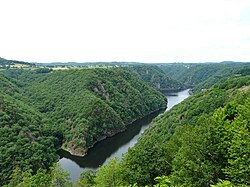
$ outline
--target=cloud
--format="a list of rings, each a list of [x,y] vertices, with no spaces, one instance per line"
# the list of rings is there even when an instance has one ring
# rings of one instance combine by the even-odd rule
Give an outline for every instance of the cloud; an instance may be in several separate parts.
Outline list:
[[[183,0],[170,1],[166,0],[128,0],[124,1],[118,0],[95,0],[91,1],[79,0],[66,1],[68,0],[38,1],[26,0],[20,1],[16,0],[0,1],[1,10],[0,13],[0,21],[1,25],[0,36],[0,56],[5,58],[29,61],[42,61],[46,62],[57,61],[130,61],[153,62],[167,62],[180,61],[189,62],[212,61],[230,60],[243,61],[250,61],[250,56],[245,53],[250,47],[249,36],[250,38],[250,2],[246,0],[239,1],[233,0],[212,0],[208,1],[192,0],[187,1]]]

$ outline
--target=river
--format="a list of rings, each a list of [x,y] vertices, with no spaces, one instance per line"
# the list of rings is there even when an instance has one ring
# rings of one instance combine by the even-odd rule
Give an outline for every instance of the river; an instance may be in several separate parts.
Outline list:
[[[175,105],[179,103],[189,96],[188,90],[177,92],[168,92],[164,93],[168,100],[167,110],[158,111],[148,115],[141,119],[136,121],[132,124],[128,126],[126,130],[114,136],[97,143],[94,147],[89,150],[86,156],[82,157],[70,155],[68,152],[61,150],[59,154],[61,158],[59,162],[64,170],[70,173],[70,176],[74,184],[82,172],[87,169],[96,169],[102,165],[106,163],[111,159],[115,157],[121,158],[122,154],[127,152],[128,148],[134,146],[140,136],[145,130],[145,129],[149,127],[150,122],[161,113],[165,112],[171,109]]]

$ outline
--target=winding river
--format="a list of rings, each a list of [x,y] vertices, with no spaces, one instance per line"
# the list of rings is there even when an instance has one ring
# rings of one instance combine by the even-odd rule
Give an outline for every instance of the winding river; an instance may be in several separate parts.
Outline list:
[[[161,113],[169,110],[175,105],[179,103],[189,96],[188,90],[178,92],[168,92],[164,93],[168,100],[168,107],[166,110],[158,111],[148,115],[141,119],[136,121],[132,124],[128,126],[126,130],[112,137],[106,139],[98,143],[92,148],[88,152],[86,156],[82,157],[70,155],[69,153],[62,150],[58,153],[61,157],[59,161],[63,169],[70,173],[70,176],[74,184],[82,172],[87,169],[96,169],[100,166],[106,163],[111,159],[115,157],[120,158],[124,152],[125,154],[129,147],[133,147],[137,141],[137,140],[149,125],[151,121]]]

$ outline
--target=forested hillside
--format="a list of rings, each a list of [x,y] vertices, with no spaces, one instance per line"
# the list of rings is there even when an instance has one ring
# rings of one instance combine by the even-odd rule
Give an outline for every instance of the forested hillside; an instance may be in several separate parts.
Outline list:
[[[8,79],[0,73],[0,78],[1,82],[0,87],[0,135],[0,185],[1,185],[7,182],[15,169],[21,171],[31,170],[33,175],[38,169],[48,169],[57,159],[56,151],[61,143],[56,130],[54,130],[50,123],[41,113],[36,111],[33,107],[13,97],[19,97],[21,92],[16,81],[10,78]]]
[[[121,68],[130,72],[136,76],[140,79],[146,82],[151,86],[159,90],[165,90],[167,91],[184,89],[181,83],[174,79],[169,76],[166,75],[163,70],[162,70],[158,67],[154,65],[149,65],[143,64],[145,65],[137,65],[139,64],[135,65],[127,67],[125,67]]]
[[[0,73],[1,84],[0,101],[0,133],[1,131],[0,144],[1,184],[8,182],[14,171],[31,171],[30,174],[34,174],[39,169],[48,169],[57,158],[56,152],[61,146],[73,154],[80,155],[84,155],[88,149],[96,142],[106,137],[114,134],[125,129],[126,125],[139,118],[153,111],[166,107],[167,101],[164,95],[154,89],[144,82],[141,81],[126,71],[115,68],[99,68],[93,69],[84,68],[75,70],[51,71],[44,72],[32,70],[5,70]]]
[[[44,113],[56,124],[60,124],[62,130],[65,138],[64,147],[72,153],[82,155],[86,152],[87,148],[91,146],[97,141],[107,136],[110,136],[124,129],[126,125],[135,119],[141,117],[150,112],[166,106],[166,101],[165,97],[155,90],[137,79],[130,74],[124,71],[116,69],[84,69],[80,70],[58,71],[48,74],[44,74],[33,80],[31,86],[27,86],[25,91],[28,98],[28,102],[33,104],[40,112]]]
[[[249,75],[250,73],[250,63],[238,63],[234,62],[236,63],[202,63],[194,64],[196,63],[190,64],[185,63],[165,64],[158,64],[158,67],[163,70],[166,74],[173,78],[177,80],[188,87],[196,87],[191,90],[195,93],[199,92],[203,89],[209,88],[218,82],[222,82],[224,81],[229,77],[236,74],[239,75]]]
[[[54,70],[46,68],[4,70],[0,71],[0,177],[0,185],[7,184],[8,187],[19,186],[74,186],[69,181],[68,175],[57,165],[52,166],[58,158],[55,152],[61,147],[75,155],[84,155],[88,149],[98,141],[125,129],[126,125],[139,118],[155,110],[166,107],[167,102],[165,96],[152,87],[163,89],[182,88],[182,84],[193,87],[194,94],[172,109],[156,118],[150,126],[140,138],[136,145],[132,148],[119,160],[114,159],[104,166],[94,171],[90,170],[83,173],[75,186],[155,186],[240,186],[250,186],[250,161],[249,157],[250,153],[249,121],[250,111],[250,86],[249,63],[220,64],[157,64],[162,70],[155,66],[139,65],[133,65],[125,67],[116,67],[80,68],[72,70]]]
[[[217,84],[212,88],[190,97],[183,102],[173,108],[168,112],[156,118],[151,126],[141,137],[135,147],[131,148],[123,158],[121,162],[114,160],[105,166],[99,169],[95,172],[87,172],[82,174],[82,178],[78,182],[79,186],[127,186],[132,185],[137,186],[153,185],[157,182],[168,186],[209,186],[219,182],[231,186],[246,186],[250,185],[250,159],[249,161],[250,149],[249,125],[250,119],[250,76],[238,76],[229,79],[222,83]]]
[[[0,57],[0,69],[10,69],[12,67],[16,67],[14,68],[19,67],[30,67],[34,66],[34,64],[21,61],[12,60],[8,60]]]

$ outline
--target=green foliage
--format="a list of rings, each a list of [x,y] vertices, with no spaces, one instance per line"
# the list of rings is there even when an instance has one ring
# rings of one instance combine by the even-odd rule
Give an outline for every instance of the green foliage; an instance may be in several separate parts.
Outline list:
[[[77,187],[83,187],[81,186],[87,187],[91,187],[95,185],[96,184],[94,180],[94,179],[96,175],[96,171],[92,170],[88,170],[84,171],[82,174],[81,172],[81,176],[80,179],[78,179],[75,185]]]
[[[153,66],[140,66],[136,67],[128,67],[123,70],[116,68],[106,68],[53,71],[49,73],[39,73],[35,71],[21,70],[8,70],[0,72],[0,134],[0,184],[11,186],[70,186],[68,175],[58,166],[48,169],[57,158],[56,151],[60,146],[64,146],[72,153],[80,155],[84,154],[88,148],[101,139],[123,130],[128,123],[153,111],[166,106],[166,98],[148,85],[171,88],[177,82],[164,83],[165,75]],[[155,119],[134,147],[130,149],[120,162],[113,160],[95,172],[91,171],[84,172],[75,186],[132,186],[146,186],[209,186],[215,184],[219,186],[239,186],[250,185],[249,166],[250,144],[249,133],[250,100],[248,64],[231,65],[219,64],[192,65],[188,64],[171,64],[160,67],[183,83],[190,86],[200,84],[196,89],[199,90],[213,86],[213,87],[190,97],[180,104],[174,107],[168,112]],[[136,76],[147,82],[140,81]]]
[[[58,71],[47,74],[40,74],[39,76],[32,74],[28,74],[24,72],[19,75],[20,79],[29,80],[33,77],[32,82],[29,86],[25,87],[27,102],[31,103],[42,113],[43,113],[52,120],[54,124],[60,124],[60,129],[64,137],[64,142],[71,153],[82,155],[86,152],[87,148],[91,146],[100,139],[114,134],[125,128],[125,125],[137,118],[142,116],[150,112],[166,106],[166,101],[164,96],[144,83],[140,81],[127,72],[116,69],[104,69],[90,69],[72,70]]]
[[[124,182],[122,176],[123,171],[120,165],[116,159],[112,159],[108,164],[103,166],[98,169],[97,168],[96,174],[97,174],[94,180],[95,182],[95,186],[98,187],[113,187],[120,186],[124,185]]]
[[[219,180],[219,182],[217,184],[213,185],[210,186],[213,187],[246,187],[248,186],[243,184],[239,185],[236,185],[227,180]]]
[[[182,89],[183,87],[179,82],[168,76],[162,71],[159,67],[151,65],[136,65],[132,66],[126,67],[121,68],[130,72],[136,76],[140,79],[144,81],[150,85],[150,86],[154,87],[159,90],[175,90]]]
[[[215,64],[192,64],[180,63],[177,63],[173,64],[160,64],[159,67],[168,75],[183,83],[188,86],[193,86],[198,84],[199,83],[204,81],[210,77],[218,71],[224,67],[228,66],[229,65]]]
[[[250,144],[249,130],[250,114],[249,106],[250,98],[249,79],[247,76],[230,78],[223,83],[215,85],[213,89],[210,89],[198,94],[191,96],[180,104],[174,107],[168,112],[155,119],[151,125],[140,138],[136,145],[129,150],[117,167],[122,169],[114,171],[118,181],[122,181],[121,185],[134,184],[135,186],[158,185],[154,179],[158,176],[167,176],[166,180],[163,178],[158,178],[158,182],[166,181],[164,185],[181,186],[209,186],[215,184],[219,186],[245,186],[250,185],[250,170],[249,166]],[[107,165],[105,169],[112,177],[112,171],[111,167]],[[96,178],[105,178],[105,172],[97,174]],[[224,181],[217,183],[222,180],[227,180],[231,182]]]
[[[0,162],[0,184],[5,184],[9,179],[16,167],[20,168],[22,171],[26,171],[31,170],[33,174],[40,168],[44,169],[48,169],[51,164],[57,159],[56,153],[56,148],[59,143],[59,139],[53,136],[53,130],[52,128],[48,134],[46,130],[47,122],[44,116],[35,111],[32,107],[28,106],[22,102],[11,97],[1,92],[0,93]]]
[[[95,171],[91,170],[84,171],[81,175],[80,180],[79,178],[75,186],[78,187],[84,186],[85,187],[108,187],[125,186],[129,186],[129,184],[124,182],[123,175],[122,176],[123,170],[123,169],[117,159],[112,159],[112,160],[102,167],[101,167]]]
[[[49,73],[39,73],[29,70],[7,70],[0,73],[1,84],[0,101],[0,154],[0,184],[5,184],[7,183],[16,167],[18,167],[24,172],[30,170],[32,175],[36,173],[39,169],[48,169],[57,158],[56,151],[62,146],[72,153],[79,155],[84,155],[88,148],[101,139],[112,135],[122,130],[130,123],[134,120],[143,116],[153,111],[166,107],[167,102],[165,96],[126,71],[115,68],[110,69],[104,68],[96,69],[81,69],[75,70],[53,71]]]
[[[36,73],[48,73],[52,71],[52,69],[48,68],[38,68],[37,70],[36,68]]]
[[[188,87],[195,87],[192,89],[193,93],[197,93],[203,90],[203,89],[207,89],[211,87],[217,83],[223,83],[227,78],[237,76],[243,76],[250,75],[250,64],[248,63],[233,63],[229,64],[223,63],[206,63],[188,64],[180,63],[176,64],[160,64],[157,66],[161,69],[168,75],[180,82],[184,84]]]
[[[31,173],[29,173],[25,172],[21,174],[24,175],[25,173],[29,174],[27,176],[22,176],[22,180],[14,186],[19,187],[25,187],[29,186],[30,187],[46,187],[50,186],[51,181],[51,177],[44,172],[46,171],[38,171],[35,175],[31,175]],[[13,177],[11,180],[11,183],[7,185],[10,187],[13,180]],[[20,173],[19,174],[20,176]]]
[[[229,181],[224,180],[220,180],[216,185],[211,185],[211,187],[233,187],[232,183]]]
[[[140,138],[135,147],[129,150],[127,155],[125,155],[123,163],[128,170],[126,178],[133,183],[137,182],[139,185],[143,185],[150,184],[154,183],[154,178],[161,175],[170,175],[172,168],[172,162],[174,155],[175,148],[177,144],[173,143],[166,146],[167,143],[177,127],[187,124],[196,125],[199,118],[201,114],[212,114],[214,110],[224,105],[228,98],[228,96],[226,93],[219,90],[212,90],[193,96],[191,96],[179,105],[173,108],[168,112],[154,120],[153,123],[149,129],[145,131],[144,135]]]
[[[69,182],[69,173],[65,172],[60,166],[58,163],[57,164],[53,164],[55,165],[51,168],[51,172],[50,175],[52,180],[51,181],[51,187],[68,187],[72,186],[72,183]]]
[[[155,187],[167,187],[171,186],[171,182],[169,178],[170,177],[164,176],[160,177],[156,177],[155,180],[155,181],[158,183],[153,186]]]
[[[250,136],[249,138],[250,130],[249,126],[250,118],[250,110],[249,112],[250,104],[250,98],[246,98],[246,105],[238,105],[234,103],[227,105],[231,105],[225,108],[225,112],[226,118],[223,118],[230,122],[226,124],[225,130],[226,136],[224,142],[225,148],[227,151],[226,157],[228,160],[228,164],[224,171],[234,184],[246,184],[250,185],[250,167],[249,169],[250,163],[250,157],[249,159],[250,151]],[[232,115],[231,108],[235,108],[234,117]]]
[[[38,170],[36,174],[32,175],[31,171],[27,171],[23,172],[18,168],[14,171],[11,177],[9,184],[4,186],[5,187],[54,187],[70,187],[73,185],[72,184],[69,180],[69,175],[67,172],[63,171],[59,164],[54,164],[49,173],[48,172],[47,174],[45,170]]]

